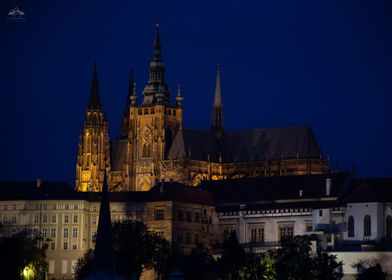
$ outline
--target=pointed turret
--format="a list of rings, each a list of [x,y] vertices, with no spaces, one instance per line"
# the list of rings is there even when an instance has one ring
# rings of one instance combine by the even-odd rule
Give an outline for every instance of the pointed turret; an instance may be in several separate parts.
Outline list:
[[[165,70],[163,61],[161,55],[161,50],[162,48],[160,38],[159,29],[159,25],[157,24],[156,34],[155,36],[153,48],[153,57],[150,63],[150,75],[148,83],[145,87],[143,92],[144,96],[143,104],[164,103],[169,101],[170,91],[168,87],[165,82],[164,77]]]
[[[88,108],[91,109],[97,109],[102,108],[101,102],[100,100],[99,89],[98,80],[97,67],[95,62],[94,64],[91,89],[89,102],[88,104]]]
[[[221,95],[220,74],[220,67],[218,63],[217,68],[216,84],[214,100],[213,104],[212,121],[212,128],[211,126],[212,131],[216,133],[216,135],[220,137],[223,131],[223,108]]]
[[[178,83],[177,91],[176,102],[178,107],[181,107],[182,106],[183,98],[181,95],[181,86],[179,81]]]
[[[94,265],[95,271],[100,271],[106,273],[115,273],[114,257],[113,248],[112,229],[110,211],[109,199],[108,194],[108,190],[107,177],[105,172],[101,199],[99,217],[97,234],[96,239],[96,244],[94,254]]]
[[[121,138],[126,138],[128,135],[129,125],[130,111],[130,107],[136,105],[137,97],[135,87],[135,83],[133,70],[131,70],[128,87],[128,93],[126,103],[124,110],[122,124],[120,134]]]
[[[90,190],[95,191],[100,191],[102,187],[104,170],[104,164],[103,160],[105,156],[109,158],[109,147],[108,124],[106,116],[104,112],[102,104],[100,100],[98,82],[97,67],[94,62],[94,67],[89,102],[87,107],[83,130],[79,140],[79,155],[76,168],[76,190],[81,191],[86,191]]]
[[[124,277],[120,276],[116,273],[114,254],[113,245],[113,239],[111,219],[110,212],[110,207],[108,193],[108,187],[105,173],[104,178],[103,190],[102,190],[97,234],[96,239],[96,243],[94,252],[93,265],[93,271],[85,278],[86,280],[99,279],[111,279],[115,280],[124,279]]]

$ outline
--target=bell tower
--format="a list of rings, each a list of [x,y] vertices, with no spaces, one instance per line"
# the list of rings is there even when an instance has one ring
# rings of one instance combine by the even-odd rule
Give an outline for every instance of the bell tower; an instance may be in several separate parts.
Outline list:
[[[77,191],[101,191],[103,184],[106,165],[105,164],[105,158],[109,158],[109,147],[108,124],[100,99],[98,81],[97,68],[95,63],[94,65],[92,81],[89,103],[87,104],[86,116],[83,129],[80,134],[79,140],[77,161],[76,168],[76,184],[75,186]]]
[[[155,185],[156,181],[161,178],[160,169],[161,161],[166,159],[166,154],[176,133],[182,128],[182,96],[176,96],[176,103],[170,103],[170,90],[164,79],[165,69],[161,53],[162,46],[160,40],[159,25],[157,25],[155,38],[153,46],[153,56],[150,63],[149,78],[148,82],[143,91],[143,100],[141,104],[133,104],[130,108],[130,116],[128,137],[129,141],[130,170],[129,171],[130,185],[134,191],[146,191]]]

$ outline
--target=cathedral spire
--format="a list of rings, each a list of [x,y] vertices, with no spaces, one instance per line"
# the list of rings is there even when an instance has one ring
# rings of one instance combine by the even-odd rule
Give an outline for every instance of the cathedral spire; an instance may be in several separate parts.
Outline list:
[[[137,97],[135,87],[135,83],[134,74],[133,70],[131,70],[130,75],[128,87],[128,93],[126,103],[123,114],[122,125],[120,132],[120,134],[121,138],[125,138],[128,137],[129,124],[130,112],[130,107],[136,105]]]
[[[143,93],[144,97],[143,104],[164,103],[169,101],[170,91],[164,80],[165,69],[161,53],[162,45],[161,45],[159,29],[158,23],[156,27],[156,32],[153,47],[153,55],[152,59],[150,63],[150,74],[148,83],[144,89]]]
[[[161,61],[161,46],[159,30],[159,24],[157,24],[156,27],[156,33],[154,43],[153,61]]]
[[[98,227],[97,232],[96,240],[96,244],[94,252],[94,272],[109,275],[115,275],[116,272],[114,258],[113,245],[112,228],[110,212],[110,207],[108,193],[107,177],[105,172],[104,177],[104,181],[101,196]],[[89,275],[92,280],[93,279],[99,278],[95,273]]]
[[[90,98],[88,106],[89,109],[97,109],[102,107],[100,99],[99,90],[98,80],[97,67],[95,62],[94,64],[92,80],[90,96]]]
[[[220,66],[218,63],[217,68],[217,73],[216,80],[215,93],[213,105],[212,120],[212,126],[211,128],[219,137],[223,131],[223,108],[221,95],[220,74]]]

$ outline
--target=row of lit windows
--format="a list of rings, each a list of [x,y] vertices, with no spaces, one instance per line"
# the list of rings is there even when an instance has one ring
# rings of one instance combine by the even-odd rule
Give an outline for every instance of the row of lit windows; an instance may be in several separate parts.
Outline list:
[[[36,204],[32,205],[22,204],[24,205],[18,204],[13,204],[11,205],[5,204],[2,206],[2,210],[6,211],[21,210],[53,210],[62,209],[56,204],[50,204],[52,205],[44,204]],[[72,204],[74,205],[67,204],[63,204],[62,210],[63,209],[68,210],[70,209],[77,210],[80,208],[78,204]]]
[[[265,214],[284,213],[290,213],[307,212],[311,212],[312,209],[308,208],[293,208],[295,209],[289,208],[291,209],[282,209],[264,210],[249,210],[244,213],[248,215],[257,214]],[[238,215],[238,212],[236,211],[234,212],[223,212],[219,213],[219,215],[228,216]]]
[[[16,215],[9,216],[7,215],[3,215],[2,219],[2,223],[5,224],[11,223],[12,224],[16,224],[17,219],[16,216]]]
[[[185,211],[181,209],[178,209],[177,212],[177,220],[181,221],[185,221],[190,222],[200,223],[200,212],[195,212],[193,213],[192,211],[188,210]]]
[[[138,109],[138,115],[142,115],[155,114],[155,109],[153,108],[145,108],[143,109]],[[170,115],[176,116],[176,111],[175,109],[165,108],[165,114],[172,116]],[[158,109],[158,113],[162,112],[160,111],[162,110]]]
[[[64,215],[63,221],[65,224],[70,223],[70,219],[72,222],[73,223],[78,223],[79,221],[78,215],[71,215],[65,214],[67,215]],[[51,223],[56,223],[57,221],[57,216],[55,215],[50,215],[52,216],[46,215],[42,215],[42,219],[41,222],[44,223],[48,223],[49,218],[51,219]],[[36,214],[33,218],[33,223],[37,224],[38,223],[40,222],[40,218],[39,220],[40,215]]]
[[[368,215],[367,214],[364,218],[364,236],[369,237],[367,236],[371,236],[371,217]],[[349,216],[348,221],[348,237],[354,237],[355,233],[355,227],[354,220],[353,216]],[[389,214],[386,218],[386,236],[388,237],[392,237],[392,218]]]
[[[200,242],[200,235],[197,233],[194,234],[192,239],[192,233],[188,232],[185,232],[185,235],[184,232],[179,231],[178,233],[177,231],[177,239],[178,243],[186,243],[190,244],[194,243],[195,244],[199,244]]]

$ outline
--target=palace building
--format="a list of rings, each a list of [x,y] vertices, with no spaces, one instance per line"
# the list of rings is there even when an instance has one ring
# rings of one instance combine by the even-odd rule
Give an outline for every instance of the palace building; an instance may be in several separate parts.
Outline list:
[[[159,27],[157,27],[153,48],[153,55],[150,65],[149,80],[143,91],[143,99],[139,100],[132,74],[129,84],[127,103],[125,107],[119,139],[110,141],[108,133],[108,122],[100,98],[97,69],[94,65],[90,97],[83,129],[80,134],[76,170],[76,191],[101,191],[106,168],[108,174],[110,191],[147,191],[159,181],[173,181],[194,186],[199,185],[202,180],[216,180],[249,177],[256,177],[315,174],[329,174],[329,158],[324,156],[310,127],[258,128],[246,131],[225,131],[219,66],[217,70],[215,94],[213,101],[211,130],[205,131],[189,129],[183,125],[182,93],[179,84],[175,98],[171,98],[171,91],[165,81],[165,69],[162,57]],[[110,159],[109,164],[104,163],[105,157]]]

